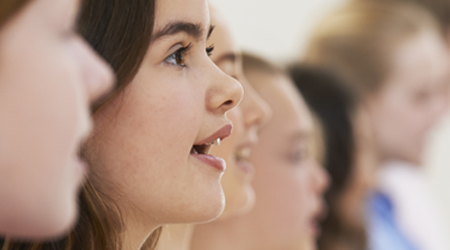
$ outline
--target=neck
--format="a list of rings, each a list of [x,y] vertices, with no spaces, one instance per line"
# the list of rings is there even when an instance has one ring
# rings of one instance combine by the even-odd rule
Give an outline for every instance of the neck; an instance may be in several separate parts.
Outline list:
[[[122,250],[140,250],[143,245],[147,239],[155,230],[158,226],[157,223],[149,223],[145,222],[142,218],[138,219],[129,216],[124,219],[124,230],[121,235],[122,239]]]
[[[235,223],[228,221],[215,221],[210,223],[197,225],[195,228],[192,239],[191,248],[193,250],[231,250],[252,249],[251,247],[246,245],[242,240],[244,238],[248,241],[248,237],[240,237],[240,235],[247,235],[245,231],[240,230],[238,226],[232,225]]]
[[[295,239],[294,242],[287,242],[278,240],[274,243],[271,239],[265,239],[264,233],[261,233],[255,226],[249,226],[248,221],[245,221],[245,215],[244,218],[237,217],[228,219],[223,221],[214,221],[210,223],[197,225],[195,228],[192,239],[191,250],[271,250],[275,249],[296,250],[314,250],[316,249],[314,245],[311,241]],[[274,231],[272,236],[281,234],[279,232]]]
[[[168,225],[163,228],[160,238],[158,242],[157,250],[189,250],[193,233],[194,228],[194,224],[174,224],[172,225]]]

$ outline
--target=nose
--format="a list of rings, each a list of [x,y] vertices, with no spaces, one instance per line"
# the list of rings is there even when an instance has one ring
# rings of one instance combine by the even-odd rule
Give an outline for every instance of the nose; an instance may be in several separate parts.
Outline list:
[[[330,178],[328,174],[324,168],[319,164],[316,161],[314,165],[313,164],[314,171],[313,169],[313,174],[312,176],[314,184],[315,182],[314,188],[316,191],[317,192],[321,194],[325,192],[328,188],[330,184]]]
[[[269,121],[272,116],[272,111],[270,107],[261,97],[255,90],[243,75],[238,78],[244,88],[244,96],[240,105],[240,107],[243,112],[243,114],[247,128],[255,127],[258,129],[264,125]]]
[[[243,97],[244,91],[241,84],[235,79],[225,74],[210,61],[211,74],[209,75],[209,79],[212,83],[211,87],[209,88],[206,96],[206,100],[208,109],[214,113],[225,114],[229,110],[235,107],[239,104]]]
[[[81,38],[79,42],[80,46],[79,57],[81,61],[79,62],[82,66],[83,82],[84,83],[89,102],[91,104],[101,97],[109,92],[112,88],[114,84],[115,80],[112,68]]]
[[[446,84],[445,86],[441,87],[440,91],[439,89],[438,97],[434,98],[436,99],[436,103],[434,106],[434,112],[438,118],[444,114],[448,108],[449,96],[448,97],[449,90],[449,86]]]

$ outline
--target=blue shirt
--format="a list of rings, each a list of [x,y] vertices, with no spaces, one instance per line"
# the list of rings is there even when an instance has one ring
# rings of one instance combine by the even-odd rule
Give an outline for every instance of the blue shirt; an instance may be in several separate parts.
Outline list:
[[[370,198],[368,206],[368,225],[369,247],[370,250],[418,250],[403,234],[396,223],[394,215],[394,209],[392,204],[388,197],[380,192],[376,192]]]

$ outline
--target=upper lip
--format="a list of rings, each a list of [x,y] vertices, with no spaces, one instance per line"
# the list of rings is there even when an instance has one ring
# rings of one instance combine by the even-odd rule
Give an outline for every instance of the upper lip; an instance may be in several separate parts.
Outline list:
[[[249,140],[241,144],[236,148],[240,149],[248,148],[252,149],[256,143],[253,142]]]
[[[321,201],[319,205],[314,214],[314,218],[319,221],[321,221],[326,218],[327,214],[327,206],[326,206],[324,201]]]
[[[213,134],[210,136],[202,140],[197,143],[194,144],[197,145],[202,145],[213,142],[214,140],[219,139],[221,140],[227,137],[231,134],[232,130],[233,127],[231,123],[229,123],[218,130]]]

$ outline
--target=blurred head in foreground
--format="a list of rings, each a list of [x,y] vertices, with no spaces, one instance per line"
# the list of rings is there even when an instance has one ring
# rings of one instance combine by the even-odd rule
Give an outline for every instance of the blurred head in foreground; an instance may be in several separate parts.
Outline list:
[[[39,239],[58,236],[67,231],[74,223],[77,216],[77,195],[87,170],[85,164],[79,157],[79,146],[91,132],[90,104],[112,87],[113,79],[111,69],[93,51],[76,32],[76,17],[79,10],[79,0],[0,0],[0,197],[0,235],[20,239]]]

